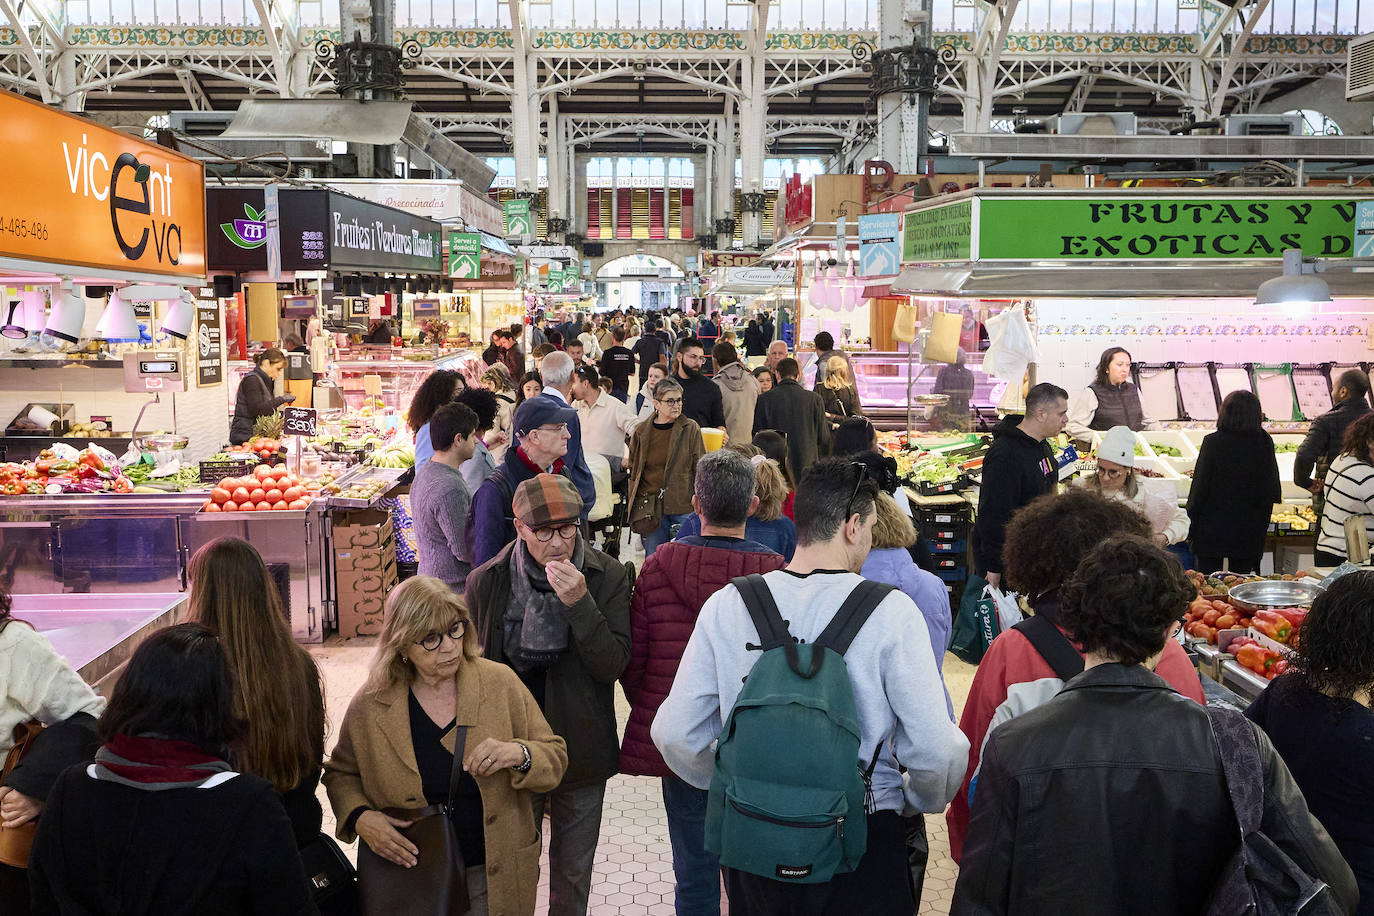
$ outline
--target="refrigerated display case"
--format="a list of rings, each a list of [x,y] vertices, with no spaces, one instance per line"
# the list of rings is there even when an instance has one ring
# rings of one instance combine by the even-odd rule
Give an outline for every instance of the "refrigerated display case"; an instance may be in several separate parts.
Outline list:
[[[187,594],[172,592],[144,594],[16,594],[12,596],[14,616],[32,626],[46,637],[55,649],[89,685],[108,696],[124,665],[143,641],[161,629],[185,621],[187,613]]]
[[[910,374],[916,378],[911,388],[913,425],[919,429],[961,428],[996,424],[995,408],[1008,383],[983,373],[981,366],[981,354],[970,354],[967,367],[975,379],[967,417],[954,416],[937,404],[934,390],[942,365],[922,366],[918,360],[910,360]],[[855,372],[859,397],[864,413],[878,429],[889,430],[906,428],[908,397],[908,354],[903,352],[851,351],[846,353]],[[813,388],[816,368],[815,352],[799,354],[806,361],[802,371],[804,386]]]

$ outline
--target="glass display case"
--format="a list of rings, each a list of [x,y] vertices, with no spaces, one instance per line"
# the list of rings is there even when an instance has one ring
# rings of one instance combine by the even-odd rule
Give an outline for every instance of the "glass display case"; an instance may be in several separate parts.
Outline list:
[[[981,354],[972,354],[966,367],[967,377],[956,367],[934,364],[923,367],[918,359],[910,361],[910,373],[916,377],[911,390],[913,425],[919,429],[972,429],[985,420],[989,426],[996,421],[995,407],[1003,395],[1007,383],[986,374],[981,370]],[[880,430],[905,428],[907,417],[908,354],[903,352],[848,351],[847,355],[855,371],[860,402],[865,413]],[[816,368],[815,352],[801,353],[803,382],[809,388],[813,387]],[[970,390],[967,410],[963,408],[959,392]],[[937,396],[937,384],[943,380],[939,387],[946,397]]]

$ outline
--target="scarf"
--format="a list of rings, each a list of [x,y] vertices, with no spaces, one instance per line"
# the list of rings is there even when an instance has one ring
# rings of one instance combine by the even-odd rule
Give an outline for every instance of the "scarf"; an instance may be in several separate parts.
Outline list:
[[[92,771],[94,778],[148,791],[199,787],[217,774],[234,772],[232,766],[221,757],[211,754],[188,742],[147,735],[140,736],[116,735],[97,751]]]
[[[506,653],[516,671],[523,673],[549,667],[567,651],[570,640],[570,628],[567,622],[565,606],[548,581],[545,570],[534,561],[522,539],[517,539],[513,552],[515,569],[511,578],[510,596],[503,620],[505,635]],[[579,570],[583,568],[586,544],[578,533],[571,561]]]

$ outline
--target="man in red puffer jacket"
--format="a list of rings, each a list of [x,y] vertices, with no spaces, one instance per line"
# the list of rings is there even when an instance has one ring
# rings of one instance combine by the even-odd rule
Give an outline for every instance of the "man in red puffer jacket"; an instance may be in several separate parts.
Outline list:
[[[676,909],[679,916],[719,916],[720,866],[716,856],[705,849],[705,818],[708,792],[687,784],[672,773],[652,741],[650,730],[657,711],[669,693],[698,615],[706,600],[736,577],[783,568],[785,559],[762,544],[744,538],[746,521],[757,505],[753,464],[736,451],[724,449],[706,454],[696,465],[692,506],[702,520],[701,534],[664,544],[646,561],[638,578],[631,605],[632,656],[621,680],[632,708],[620,756],[620,773],[661,777],[677,882]]]

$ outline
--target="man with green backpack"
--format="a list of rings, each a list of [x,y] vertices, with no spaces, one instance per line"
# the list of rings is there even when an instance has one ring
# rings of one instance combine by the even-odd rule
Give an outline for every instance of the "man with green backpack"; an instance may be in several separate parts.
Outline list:
[[[849,914],[860,910],[867,916],[908,916],[915,911],[902,814],[942,811],[959,786],[967,762],[968,742],[950,719],[922,614],[905,594],[858,576],[871,544],[877,486],[861,463],[831,458],[815,463],[800,481],[795,502],[798,544],[793,561],[784,570],[737,579],[712,596],[702,608],[670,692],[655,718],[651,736],[671,769],[685,781],[708,792],[706,847],[719,856],[732,909],[751,914]]]

